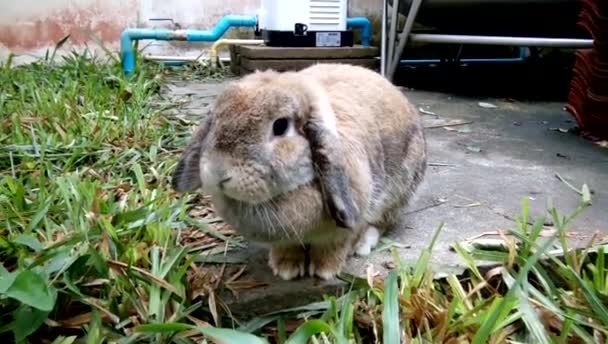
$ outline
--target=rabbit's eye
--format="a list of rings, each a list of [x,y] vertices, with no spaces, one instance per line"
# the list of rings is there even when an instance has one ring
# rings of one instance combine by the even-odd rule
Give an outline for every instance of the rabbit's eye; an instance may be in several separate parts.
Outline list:
[[[288,119],[283,117],[278,119],[274,121],[273,126],[273,134],[276,136],[282,136],[287,132],[289,124],[289,120]]]

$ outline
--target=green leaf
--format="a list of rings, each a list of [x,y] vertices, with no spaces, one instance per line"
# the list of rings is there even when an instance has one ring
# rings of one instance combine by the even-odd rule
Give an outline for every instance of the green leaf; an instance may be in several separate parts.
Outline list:
[[[101,323],[101,319],[98,312],[95,308],[92,313],[92,318],[89,324],[88,331],[86,338],[86,344],[94,344],[101,343],[102,334]]]
[[[178,323],[163,323],[161,324],[146,324],[138,326],[135,329],[136,332],[149,333],[164,333],[177,332],[190,330],[196,327],[188,324]]]
[[[31,231],[35,230],[38,225],[46,215],[48,211],[51,204],[51,199],[47,199],[45,203],[45,206],[38,211],[29,223],[28,226],[29,230]]]
[[[147,205],[142,206],[142,207],[132,210],[119,213],[114,216],[112,220],[112,226],[118,226],[134,222],[140,220],[144,220],[148,216],[150,212],[150,207]]]
[[[341,334],[337,334],[335,330],[328,324],[324,321],[316,319],[312,319],[299,326],[295,332],[291,335],[285,343],[288,344],[307,344],[309,339],[313,336],[320,333],[330,333],[337,337],[337,343],[347,343],[345,338]]]
[[[581,192],[582,198],[582,202],[586,205],[590,205],[592,201],[591,198],[591,194],[587,184],[583,184]]]
[[[349,338],[352,332],[354,312],[353,303],[353,292],[347,294],[347,298],[343,300],[342,305],[340,312],[340,315],[338,327],[338,332],[342,334],[346,337]]]
[[[269,314],[261,316],[255,318],[240,326],[238,330],[245,332],[249,332],[249,333],[257,331],[267,325],[271,323],[280,319],[282,314]]]
[[[508,304],[514,301],[514,287],[520,285],[524,279],[528,278],[528,274],[532,267],[536,265],[541,256],[546,250],[549,247],[553,244],[555,237],[552,237],[544,243],[535,254],[529,257],[524,265],[519,272],[513,286],[502,299],[488,316],[483,321],[480,328],[472,339],[472,344],[480,344],[485,343],[499,321],[502,314],[504,314],[504,311],[509,309]]]
[[[255,318],[240,326],[239,330],[244,332],[251,333],[256,331],[260,329],[266,325],[278,319],[283,315],[293,313],[320,313],[326,310],[330,307],[330,301],[321,301],[308,304],[303,306],[299,306],[277,311],[271,312]]]
[[[599,291],[606,289],[607,285],[606,284],[605,266],[605,261],[604,246],[598,247],[597,256],[595,266],[597,271],[594,274],[594,287]]]
[[[579,275],[571,266],[567,266],[569,270],[572,275],[576,279],[580,286],[586,299],[594,313],[604,325],[604,326],[608,327],[608,310],[606,307],[598,297],[596,293]]]
[[[198,330],[207,336],[216,343],[243,344],[267,344],[268,342],[262,338],[243,332],[231,329],[210,327],[196,327]]]
[[[62,250],[50,258],[48,260],[46,264],[42,269],[45,274],[50,275],[57,272],[61,270],[65,271],[70,268],[71,265],[78,259],[78,255],[70,256],[70,250]]]
[[[44,322],[48,317],[49,311],[43,311],[23,305],[21,305],[15,312],[14,316],[15,320],[13,322],[12,326],[16,341],[20,342],[26,339],[30,335],[36,331]]]
[[[139,191],[143,194],[147,191],[145,178],[141,166],[137,163],[135,163],[133,167],[133,172],[135,173],[136,181],[138,185],[139,189]]]
[[[1,263],[0,266],[0,294],[4,294],[9,288],[13,283],[17,275],[16,273],[7,271]]]
[[[383,344],[400,344],[400,322],[399,313],[398,296],[397,275],[394,270],[390,271],[385,281],[383,307],[382,317],[383,327]]]
[[[14,243],[15,243],[26,246],[30,248],[36,252],[38,252],[44,249],[44,247],[33,235],[29,234],[21,234],[12,239],[13,244]]]
[[[278,319],[277,320],[277,332],[278,342],[280,343],[284,343],[287,339],[287,333],[284,319],[282,317]]]
[[[535,343],[549,344],[548,336],[543,325],[540,320],[537,313],[532,307],[529,301],[529,296],[527,290],[527,281],[524,280],[521,286],[513,286],[515,279],[505,270],[503,270],[503,279],[509,288],[514,288],[514,292],[519,302],[519,309],[523,321],[533,337]]]
[[[70,344],[74,343],[77,338],[77,336],[73,336],[67,337],[59,336],[51,343],[54,344]]]
[[[30,270],[24,270],[19,272],[12,284],[6,291],[6,295],[23,303],[43,311],[51,311],[55,304],[56,295],[53,289],[49,288],[45,280],[39,275]]]
[[[195,329],[209,337],[216,343],[231,343],[238,344],[242,343],[261,344],[268,344],[265,340],[254,335],[243,332],[237,330],[211,327],[196,326],[180,323],[164,323],[162,324],[148,324],[137,326],[135,329],[136,332],[159,333],[167,333],[178,332]]]

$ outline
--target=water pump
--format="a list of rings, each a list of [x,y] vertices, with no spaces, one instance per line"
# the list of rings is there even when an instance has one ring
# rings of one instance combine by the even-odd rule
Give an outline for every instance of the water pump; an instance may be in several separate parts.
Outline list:
[[[261,36],[267,46],[284,47],[338,47],[353,46],[353,32],[347,29],[347,0],[261,0],[261,8],[258,13],[258,29]]]

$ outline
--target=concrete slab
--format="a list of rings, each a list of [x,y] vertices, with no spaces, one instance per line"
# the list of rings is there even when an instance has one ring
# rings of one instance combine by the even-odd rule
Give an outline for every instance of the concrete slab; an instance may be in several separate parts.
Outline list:
[[[513,217],[520,213],[522,198],[527,196],[532,216],[544,215],[548,200],[552,200],[561,212],[570,212],[578,203],[580,196],[555,177],[557,173],[578,188],[586,182],[593,192],[593,205],[576,219],[571,230],[577,233],[572,240],[574,244],[585,243],[596,231],[608,236],[608,150],[566,131],[575,126],[572,117],[564,111],[562,102],[527,102],[452,96],[444,93],[410,90],[403,91],[421,110],[426,124],[430,167],[406,220],[406,227],[389,234],[388,238],[401,244],[397,251],[403,260],[416,260],[422,248],[427,246],[435,229],[443,221],[444,227],[433,253],[432,261],[436,272],[460,268],[458,257],[448,249],[451,243],[484,233],[514,227]],[[335,292],[347,285],[335,282],[322,282],[308,278],[286,282],[274,277],[266,264],[267,253],[249,244],[249,248],[229,253],[248,261],[244,277],[267,285],[242,291],[237,297],[227,292],[222,297],[234,315],[242,319],[287,307],[300,305],[319,300],[324,293]],[[364,258],[353,258],[345,271],[364,275],[367,264],[373,264],[376,270],[385,273],[387,264],[391,259],[388,249]],[[184,85],[173,88],[175,94],[189,90],[193,101],[207,103],[196,96],[197,92],[210,98],[209,85]],[[445,127],[444,124],[468,122],[469,124]]]
[[[355,45],[351,47],[276,47],[248,45],[235,45],[231,48],[236,51],[240,56],[256,60],[259,59],[333,59],[372,58],[378,55],[379,48],[375,47],[367,47],[360,45]]]
[[[366,47],[359,45],[348,47],[277,47],[246,45],[232,45],[230,49],[231,53],[231,71],[237,75],[244,75],[257,70],[272,69],[278,71],[299,70],[307,67],[313,64],[324,62],[347,63],[362,66],[368,68],[375,68],[379,66],[379,61],[374,57],[378,55],[378,47]]]

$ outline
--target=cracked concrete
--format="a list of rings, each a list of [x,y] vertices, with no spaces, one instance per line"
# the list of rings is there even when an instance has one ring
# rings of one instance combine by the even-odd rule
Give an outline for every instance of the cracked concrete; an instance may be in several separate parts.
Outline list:
[[[432,260],[435,271],[459,270],[460,266],[458,258],[449,248],[451,243],[484,233],[514,227],[512,218],[520,213],[523,196],[528,198],[531,216],[542,216],[550,199],[563,214],[574,210],[581,197],[557,178],[557,173],[579,189],[586,182],[593,193],[593,205],[577,218],[570,228],[575,234],[571,241],[576,245],[586,243],[595,232],[608,236],[608,150],[566,131],[575,126],[572,117],[562,109],[564,103],[552,101],[539,101],[531,102],[457,96],[444,93],[404,89],[405,94],[421,109],[426,126],[430,167],[407,217],[406,228],[389,234],[387,238],[401,244],[396,248],[403,261],[413,261],[428,244],[434,231],[441,222],[445,224],[434,250]],[[232,313],[242,319],[287,307],[319,301],[323,293],[335,292],[348,286],[337,282],[322,282],[308,278],[295,281],[282,281],[273,276],[266,263],[267,252],[252,245],[229,254],[248,261],[244,278],[267,284],[266,286],[241,291],[236,298],[230,292],[223,296]],[[222,83],[208,83],[172,85],[170,94],[177,95],[191,93],[191,101],[178,109],[182,114],[199,115],[221,87]],[[367,264],[373,264],[376,270],[385,273],[387,264],[391,259],[389,250],[380,250],[365,258],[352,258],[345,271],[359,275],[364,274]],[[481,107],[478,102],[486,102],[497,106],[493,108]],[[447,123],[469,122],[465,125],[443,126]]]

